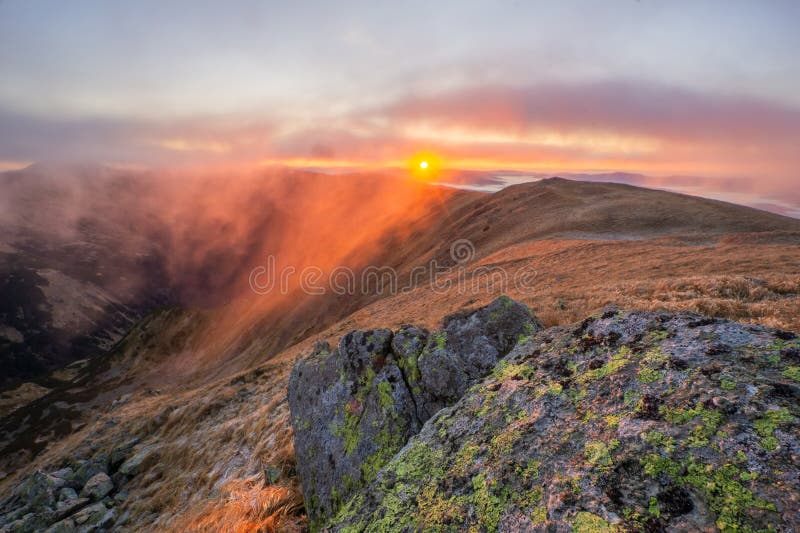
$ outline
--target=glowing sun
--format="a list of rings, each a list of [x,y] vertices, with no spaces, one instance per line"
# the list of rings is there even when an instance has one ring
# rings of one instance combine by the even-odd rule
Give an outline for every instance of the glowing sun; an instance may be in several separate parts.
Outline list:
[[[422,182],[430,182],[435,180],[439,176],[442,166],[442,160],[438,155],[428,151],[424,152],[420,152],[410,157],[407,161],[409,171],[412,178]]]

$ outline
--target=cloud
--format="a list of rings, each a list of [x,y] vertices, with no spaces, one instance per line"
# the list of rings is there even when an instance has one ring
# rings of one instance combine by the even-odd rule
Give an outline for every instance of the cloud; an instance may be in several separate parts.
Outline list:
[[[396,129],[423,132],[443,145],[451,144],[461,156],[467,147],[485,157],[493,150],[501,157],[511,157],[517,161],[527,150],[533,157],[562,155],[576,162],[600,160],[640,163],[642,171],[655,164],[662,170],[684,170],[684,166],[728,172],[761,172],[790,175],[800,162],[796,147],[800,141],[800,111],[767,102],[735,96],[711,95],[646,83],[624,82],[547,85],[520,87],[481,87],[459,90],[432,96],[408,98],[378,112]]]
[[[800,164],[800,110],[767,101],[732,95],[709,94],[646,82],[610,81],[586,83],[554,83],[519,86],[489,85],[453,88],[435,93],[409,94],[380,106],[356,108],[327,116],[234,116],[200,117],[166,123],[117,119],[40,119],[0,111],[0,160],[70,160],[167,165],[225,163],[255,166],[258,162],[297,164],[312,160],[315,166],[390,166],[400,164],[419,150],[440,153],[446,165],[469,168],[635,171],[663,174],[681,173],[794,179]]]
[[[213,160],[255,160],[269,153],[275,129],[274,122],[266,118],[214,117],[203,117],[166,122],[159,122],[118,118],[50,118],[31,116],[0,109],[0,161],[15,161],[22,160],[52,163],[106,163],[148,166],[165,166],[207,162]]]
[[[627,134],[647,134],[663,138],[722,138],[731,140],[752,138],[755,130],[767,130],[770,134],[797,137],[800,133],[800,111],[767,102],[742,97],[708,94],[643,82],[604,82],[598,83],[547,84],[522,87],[485,87],[469,88],[423,98],[412,98],[396,103],[386,110],[387,117],[395,120],[430,121],[479,129],[502,128],[506,131],[524,131],[530,128],[545,128],[558,131],[614,131]]]

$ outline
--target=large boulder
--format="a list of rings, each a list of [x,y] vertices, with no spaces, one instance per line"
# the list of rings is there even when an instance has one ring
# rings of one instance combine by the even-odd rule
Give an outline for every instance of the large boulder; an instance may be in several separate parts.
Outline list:
[[[390,348],[392,332],[388,330],[351,332],[341,339],[338,349],[331,351],[327,345],[318,346],[312,356],[296,365],[290,378],[289,397],[295,434],[295,447],[299,475],[302,479],[308,514],[314,524],[326,518],[346,500],[354,490],[372,478],[377,470],[386,463],[421,426],[417,418],[413,400]]]
[[[437,410],[457,400],[459,395],[489,372],[519,341],[542,328],[525,306],[507,298],[502,298],[483,308],[446,318],[444,330],[430,334],[422,328],[403,326],[395,333],[389,330],[355,331],[344,336],[334,351],[326,344],[318,345],[310,356],[295,365],[290,378],[288,396],[294,430],[298,472],[302,482],[307,511],[313,528],[317,528],[332,516],[356,491],[374,478],[379,469],[389,461]]]
[[[622,312],[611,309],[571,327],[549,329],[517,347],[477,386],[473,387],[454,405],[438,412],[380,472],[323,526],[334,531],[722,531],[800,531],[800,388],[800,337],[787,332],[684,313]]]

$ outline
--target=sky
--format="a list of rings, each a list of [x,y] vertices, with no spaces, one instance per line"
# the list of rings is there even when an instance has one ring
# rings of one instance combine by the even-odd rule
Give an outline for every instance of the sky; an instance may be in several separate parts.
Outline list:
[[[136,167],[253,167],[279,165],[335,169],[401,167],[421,154],[432,154],[442,168],[490,171],[502,169],[537,172],[635,172],[661,176],[680,175],[733,178],[787,188],[800,182],[800,61],[799,2],[791,0],[656,1],[652,0],[581,1],[463,0],[449,2],[207,1],[0,0],[0,171],[38,162],[87,162]]]

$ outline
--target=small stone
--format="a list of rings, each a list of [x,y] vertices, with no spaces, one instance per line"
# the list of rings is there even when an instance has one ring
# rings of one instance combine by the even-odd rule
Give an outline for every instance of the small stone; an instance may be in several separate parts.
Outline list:
[[[55,491],[63,485],[63,481],[38,471],[26,478],[15,490],[14,494],[27,504],[32,509],[43,509],[52,507],[55,502]]]
[[[152,459],[156,457],[156,453],[153,446],[146,446],[134,455],[125,461],[119,468],[119,472],[127,476],[133,476],[139,473]]]
[[[71,481],[74,477],[75,473],[73,469],[69,467],[65,467],[50,474],[53,476],[67,481]]]
[[[100,528],[107,529],[115,523],[117,516],[117,511],[112,508],[107,511],[97,525]]]
[[[74,533],[77,529],[74,520],[67,518],[51,525],[44,533]]]
[[[75,498],[67,501],[59,502],[56,509],[55,519],[60,519],[70,515],[82,508],[90,502],[90,498]]]
[[[63,487],[59,492],[58,498],[59,502],[71,500],[78,498],[78,494],[77,494],[76,490],[70,487]]]
[[[102,472],[107,472],[109,460],[107,456],[101,454],[94,457],[82,464],[75,473],[74,480],[79,486],[83,485],[96,474]]]
[[[82,509],[72,517],[77,525],[95,525],[103,519],[107,511],[106,506],[101,502],[99,502]]]
[[[110,457],[110,461],[112,468],[113,468],[121,464],[128,456],[135,445],[138,444],[139,440],[138,438],[133,438],[122,444],[114,448],[112,452]]]
[[[89,497],[95,500],[100,500],[112,491],[114,487],[114,484],[110,477],[104,472],[100,472],[95,475],[89,480],[87,482],[80,494],[83,497]]]

